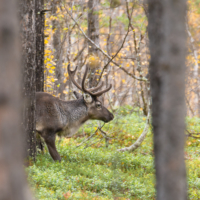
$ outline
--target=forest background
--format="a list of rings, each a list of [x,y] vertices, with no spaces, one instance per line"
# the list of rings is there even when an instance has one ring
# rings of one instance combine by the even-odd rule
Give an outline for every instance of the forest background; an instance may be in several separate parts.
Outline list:
[[[113,109],[119,106],[126,105],[130,105],[134,107],[139,107],[143,112],[147,116],[148,94],[148,69],[150,56],[148,47],[147,20],[147,7],[143,1],[135,1],[131,2],[125,1],[114,0],[112,1],[102,1],[98,4],[94,1],[94,16],[97,18],[91,29],[92,33],[92,39],[97,45],[97,47],[91,44],[88,38],[91,39],[88,35],[88,12],[87,1],[76,1],[70,2],[52,1],[45,4],[45,8],[49,9],[45,15],[45,58],[44,62],[45,66],[45,81],[44,90],[54,95],[67,100],[73,98],[73,90],[76,90],[69,80],[67,70],[67,66],[70,62],[72,66],[78,66],[79,71],[78,75],[80,80],[84,70],[83,66],[87,64],[95,71],[90,72],[96,76],[97,82],[102,78],[107,86],[110,82],[113,85],[112,90],[106,94],[105,103]],[[199,68],[200,58],[199,52],[200,44],[200,24],[199,20],[200,14],[199,0],[188,1],[188,9],[186,29],[188,37],[187,46],[187,57],[186,92],[187,116],[200,116]],[[108,58],[112,58],[111,63]]]

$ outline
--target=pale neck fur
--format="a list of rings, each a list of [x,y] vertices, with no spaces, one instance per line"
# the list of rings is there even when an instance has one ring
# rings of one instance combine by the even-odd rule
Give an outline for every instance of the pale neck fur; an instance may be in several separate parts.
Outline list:
[[[64,110],[63,121],[65,125],[64,129],[61,134],[62,135],[66,135],[64,136],[70,137],[75,134],[80,127],[85,122],[89,119],[88,114],[87,107],[85,104],[83,99],[77,99],[79,100],[67,101],[62,101],[62,105],[60,109],[62,109],[62,114]]]

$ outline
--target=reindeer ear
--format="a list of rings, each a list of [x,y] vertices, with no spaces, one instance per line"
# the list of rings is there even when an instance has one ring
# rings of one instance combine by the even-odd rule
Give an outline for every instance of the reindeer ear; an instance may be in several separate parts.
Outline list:
[[[84,93],[83,96],[86,103],[92,103],[92,99],[93,100],[90,94],[86,93]]]
[[[83,96],[79,93],[75,91],[73,91],[74,95],[76,98],[77,99],[83,98],[81,97]]]

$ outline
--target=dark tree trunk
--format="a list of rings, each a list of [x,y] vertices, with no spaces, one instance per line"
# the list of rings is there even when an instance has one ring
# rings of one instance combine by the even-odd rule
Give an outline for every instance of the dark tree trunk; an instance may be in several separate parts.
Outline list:
[[[99,0],[89,0],[88,3],[88,36],[95,44],[99,46],[99,19],[98,12],[97,14],[98,8]],[[88,63],[89,66],[91,70],[91,73],[89,77],[89,87],[92,87],[97,85],[97,76],[95,76],[96,70],[100,69],[99,68],[99,54],[98,50],[93,44],[88,41],[88,53],[89,55],[94,57],[96,61],[92,61]]]
[[[35,161],[36,152],[36,148],[35,125],[35,89],[36,91],[35,82],[35,71],[36,67],[35,56],[36,51],[35,34],[35,0],[22,0],[20,6],[21,23],[22,49],[23,57],[22,55],[23,77],[23,94],[24,98],[23,121],[23,127],[25,131],[27,138],[27,157],[29,156],[33,158]]]
[[[26,182],[26,177],[23,168],[23,147],[24,143],[22,131],[20,127],[21,121],[21,94],[20,82],[21,78],[20,63],[20,51],[18,38],[19,38],[18,28],[19,26],[19,21],[17,15],[18,8],[16,3],[19,1],[11,0],[0,0],[0,8],[3,8],[0,13],[0,84],[0,200],[31,200],[32,198]]]
[[[150,76],[152,99],[152,109],[154,140],[154,145],[155,159],[157,199],[160,200],[183,200],[187,199],[186,173],[184,159],[184,142],[185,116],[186,112],[185,107],[185,58],[186,42],[185,25],[186,5],[186,1],[180,0],[148,0],[149,6],[149,22],[148,28],[150,43],[150,52],[151,56],[150,67]]]
[[[36,91],[44,91],[44,0],[36,0],[35,3],[35,10],[36,22],[35,26],[36,32],[36,72],[35,70],[36,76]],[[38,135],[37,134],[36,140],[36,144],[37,148],[43,151],[44,146],[40,136]]]
[[[44,0],[36,0],[35,2],[35,6],[36,24],[36,91],[44,91],[44,11],[43,13],[44,7]]]

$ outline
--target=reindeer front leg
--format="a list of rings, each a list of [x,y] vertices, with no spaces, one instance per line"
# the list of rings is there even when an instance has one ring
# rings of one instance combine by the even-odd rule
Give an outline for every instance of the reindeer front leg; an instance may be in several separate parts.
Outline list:
[[[43,136],[48,148],[50,154],[54,161],[58,160],[60,163],[61,159],[61,158],[56,148],[55,143],[56,133],[52,131],[45,131],[44,135],[43,133],[44,136]]]

